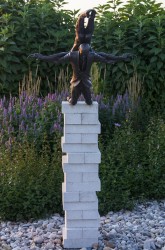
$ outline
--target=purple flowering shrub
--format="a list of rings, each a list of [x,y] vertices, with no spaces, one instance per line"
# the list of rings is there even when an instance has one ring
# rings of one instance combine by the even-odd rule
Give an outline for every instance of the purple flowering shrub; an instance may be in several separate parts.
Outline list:
[[[63,131],[63,116],[61,113],[61,103],[68,96],[68,92],[49,94],[43,98],[41,97],[29,96],[24,92],[19,98],[13,97],[0,99],[0,218],[11,220],[19,220],[35,218],[58,212],[62,212],[61,195],[61,184],[63,180],[63,174],[61,164],[62,155],[60,142]],[[101,95],[93,95],[93,99],[99,103],[99,118],[102,127],[101,134],[99,138],[99,147],[102,153],[102,161],[100,165],[100,176],[102,183],[102,191],[98,194],[99,200],[100,212],[104,214],[111,210],[129,209],[134,206],[134,201],[141,199],[164,198],[165,190],[165,171],[164,164],[165,156],[164,152],[165,144],[165,123],[163,118],[155,116],[149,123],[145,121],[146,125],[145,129],[136,129],[136,119],[134,120],[134,115],[139,111],[139,107],[133,106],[127,93],[123,96],[118,95],[116,98],[106,99]],[[142,121],[138,120],[139,125]]]
[[[62,133],[62,117],[60,107],[61,100],[65,98],[66,93],[64,92],[61,94],[50,94],[44,98],[41,98],[33,96],[27,96],[25,92],[17,98],[11,97],[7,101],[5,97],[0,100],[0,131],[1,143],[5,143],[8,141],[22,141],[25,136],[30,139],[30,137],[33,141],[41,139],[44,133],[47,133],[47,135],[52,135],[56,133]]]
[[[8,100],[4,97],[0,99],[0,143],[3,144],[9,145],[15,141],[23,141],[25,137],[30,141],[34,142],[38,145],[42,144],[42,139],[45,134],[47,136],[49,141],[56,140],[56,137],[62,135],[63,125],[63,117],[61,113],[61,102],[68,96],[68,92],[63,92],[59,93],[49,94],[44,98],[41,97],[29,96],[24,92],[17,98],[11,96]],[[103,127],[102,131],[106,130],[112,126],[121,122],[125,118],[127,113],[129,109],[128,96],[118,96],[115,101],[112,98],[110,101],[106,101],[102,95],[93,95],[93,99],[99,103],[100,119]],[[84,100],[81,97],[80,100]]]
[[[62,212],[61,197],[61,184],[63,180],[63,176],[61,164],[62,155],[60,142],[63,131],[63,116],[61,113],[61,103],[68,96],[68,92],[64,91],[60,93],[48,94],[45,98],[28,95],[24,92],[17,98],[12,96],[8,99],[4,97],[0,99],[0,191],[0,217],[4,219],[17,220],[36,218],[57,212]],[[127,109],[122,107],[121,113],[122,117],[117,118],[116,114],[121,108],[123,99],[119,96],[114,102],[114,98],[106,101],[102,95],[93,95],[93,99],[99,103],[99,118],[102,125],[102,134],[100,138],[105,138],[108,143],[110,136],[115,128],[120,126],[122,119],[126,117]]]

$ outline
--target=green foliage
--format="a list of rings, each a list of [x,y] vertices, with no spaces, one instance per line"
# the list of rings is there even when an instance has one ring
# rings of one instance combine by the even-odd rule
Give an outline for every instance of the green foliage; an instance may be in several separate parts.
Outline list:
[[[9,101],[4,98],[0,100],[0,166],[0,218],[8,220],[26,220],[39,218],[57,212],[62,213],[61,200],[62,202],[61,191],[63,176],[61,163],[62,155],[60,142],[62,134],[62,120],[60,108],[60,102],[66,94],[51,94],[44,98],[38,98],[22,94],[19,99],[11,97]],[[164,198],[165,192],[165,155],[164,151],[165,145],[165,116],[161,114],[149,116],[148,111],[144,112],[145,108],[140,106],[136,107],[135,96],[133,98],[133,106],[128,106],[130,100],[127,93],[124,97],[120,96],[116,99],[106,103],[101,101],[103,97],[99,96],[94,97],[100,104],[99,115],[99,119],[102,125],[102,133],[99,138],[99,146],[102,156],[102,161],[100,165],[100,175],[102,191],[98,193],[99,199],[99,209],[103,215],[111,210],[131,209],[137,200],[148,199],[160,199]]]
[[[103,215],[111,210],[127,209],[131,209],[137,200],[152,199],[163,199],[165,194],[165,155],[164,151],[165,145],[165,124],[164,119],[160,117],[153,117],[150,121],[145,131],[138,131],[133,129],[131,124],[127,122],[120,127],[117,126],[112,137],[106,145],[100,138],[100,148],[102,152],[102,161],[100,167],[100,175],[102,186],[102,191],[98,194],[100,202],[100,211]]]
[[[141,144],[140,142],[138,133],[134,132],[130,125],[125,124],[123,127],[118,127],[116,128],[112,139],[107,143],[106,148],[102,142],[101,146],[102,156],[102,160],[100,168],[100,175],[102,186],[102,190],[99,194],[100,204],[100,212],[105,213],[112,210],[118,210],[122,208],[129,209],[133,207],[134,196],[132,196],[133,190],[138,187],[137,179],[139,178],[138,173],[138,165],[140,161],[140,155],[137,153]],[[135,179],[137,184],[135,186]],[[135,194],[138,195],[139,192]]]
[[[61,201],[61,189],[63,176],[61,162],[62,155],[60,142],[62,127],[61,129],[62,118],[60,106],[62,95],[50,94],[45,98],[38,98],[32,95],[28,96],[24,93],[18,98],[13,97],[0,99],[0,218],[11,220],[19,220],[37,218],[56,212],[62,212]]]
[[[26,140],[22,145],[16,142],[6,148],[1,146],[0,155],[0,194],[0,216],[2,219],[15,220],[26,220],[40,217],[57,212],[61,212],[62,208],[61,193],[61,185],[63,177],[61,165],[61,158],[62,156],[59,141],[54,146],[54,151],[50,156],[50,148],[46,143],[38,154],[33,144],[29,144]]]
[[[61,10],[61,7],[66,3],[62,0],[54,1],[10,1],[2,0],[0,7],[1,18],[0,19],[1,28],[0,33],[0,43],[1,47],[0,52],[1,57],[0,66],[0,87],[1,93],[7,93],[12,92],[14,95],[18,90],[18,85],[25,75],[28,75],[29,70],[32,71],[34,76],[38,76],[42,78],[42,92],[46,91],[48,86],[45,86],[47,82],[47,79],[57,85],[57,79],[54,74],[58,75],[59,69],[52,64],[42,62],[40,63],[28,60],[27,56],[32,53],[37,52],[45,54],[52,54],[61,51],[66,51],[70,49],[73,43],[74,31],[74,12]]]
[[[153,198],[160,199],[164,197],[165,191],[165,137],[165,123],[164,118],[163,120],[161,116],[156,117],[152,118],[150,122],[146,132],[146,136],[144,142],[144,151],[143,162],[145,170],[144,173],[143,178],[145,179],[145,183],[144,196],[148,197],[149,199]]]
[[[164,107],[165,94],[165,72],[164,68],[165,60],[165,10],[154,0],[129,0],[126,5],[119,0],[109,0],[105,5],[101,5],[97,8],[97,12],[94,36],[92,42],[92,46],[98,51],[102,51],[111,53],[118,55],[128,52],[134,54],[134,59],[129,63],[125,63],[121,62],[114,65],[100,65],[93,67],[94,85],[94,89],[97,93],[101,92],[109,96],[119,94],[123,94],[128,87],[130,79],[136,74],[142,81],[141,92],[141,96],[148,100],[151,109],[156,106],[157,109],[160,106]],[[20,81],[32,71],[33,77],[40,78],[41,88],[41,92],[45,94],[52,83],[57,88],[60,80],[65,80],[57,78],[60,72],[59,66],[55,66],[50,63],[32,61],[26,58],[30,53],[39,52],[45,54],[51,54],[62,51],[68,51],[72,46],[74,38],[74,27],[77,16],[77,11],[62,10],[62,6],[66,6],[64,0],[52,1],[31,0],[31,1],[2,0],[0,7],[1,18],[0,19],[1,28],[0,33],[0,54],[1,58],[0,65],[0,93],[10,93],[14,94],[18,92],[18,85]],[[67,75],[66,79],[69,86],[69,78],[71,73],[69,68],[63,68],[63,75]]]
[[[165,95],[164,97],[165,81],[165,72],[164,68],[165,58],[165,10],[161,8],[161,4],[156,3],[155,1],[147,0],[139,1],[141,0],[131,0],[123,6],[122,6],[120,1],[108,1],[106,5],[101,6],[97,9],[99,14],[98,18],[98,22],[96,26],[95,36],[93,40],[93,45],[96,50],[109,52],[117,55],[123,53],[133,53],[134,59],[128,64],[122,62],[115,65],[108,65],[106,68],[106,75],[104,85],[105,93],[109,93],[110,96],[115,94],[124,93],[127,88],[128,90],[128,83],[135,73],[139,78],[143,79],[142,89],[142,93],[141,97],[147,98],[150,104],[150,107],[164,105]],[[99,78],[103,79],[105,70],[102,65],[102,71]]]
[[[66,3],[62,0],[53,1],[43,0],[32,0],[28,1],[22,0],[1,0],[0,7],[0,94],[18,94],[18,84],[22,95],[19,102],[15,102],[13,97],[8,100],[10,104],[8,110],[6,99],[1,99],[0,118],[0,217],[4,219],[17,220],[36,218],[55,212],[62,212],[61,201],[61,187],[62,179],[60,138],[62,129],[62,120],[60,110],[61,95],[49,95],[44,99],[24,95],[24,90],[35,95],[47,93],[48,89],[52,91],[56,90],[67,89],[70,76],[70,65],[64,68],[48,63],[29,60],[26,58],[30,53],[37,52],[45,54],[51,54],[62,51],[68,51],[72,46],[74,38],[74,28],[77,12],[60,9]],[[98,7],[94,36],[91,44],[96,51],[102,51],[120,55],[127,52],[134,54],[134,59],[129,63],[121,63],[110,65],[94,64],[92,68],[93,85],[95,94],[102,92],[107,104],[100,103],[100,119],[102,126],[102,132],[99,143],[102,154],[102,162],[100,166],[100,176],[103,190],[98,194],[100,203],[100,212],[105,214],[111,210],[128,209],[132,208],[135,201],[143,199],[159,199],[164,198],[165,190],[165,170],[164,166],[165,158],[165,121],[164,117],[165,97],[165,10],[154,0],[129,0],[126,5],[121,5],[122,1],[116,0],[110,0],[104,5]]]

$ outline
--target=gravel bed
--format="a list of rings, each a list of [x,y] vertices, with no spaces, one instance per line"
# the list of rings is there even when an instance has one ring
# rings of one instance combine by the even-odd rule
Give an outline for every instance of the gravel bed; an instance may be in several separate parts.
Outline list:
[[[94,249],[103,250],[112,250],[110,249],[119,250],[165,250],[165,200],[159,202],[155,201],[137,205],[133,211],[128,211],[110,212],[105,216],[101,218],[99,231],[100,233],[98,242],[94,242],[93,246],[89,248],[82,248],[82,250],[90,250]],[[28,223],[0,222],[0,250],[50,250],[63,249],[62,242],[62,226],[64,223],[64,218],[57,214],[55,214],[49,218]]]

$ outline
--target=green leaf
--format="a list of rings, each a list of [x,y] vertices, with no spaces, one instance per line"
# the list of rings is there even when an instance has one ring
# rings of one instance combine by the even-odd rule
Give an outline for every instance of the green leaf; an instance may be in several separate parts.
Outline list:
[[[6,63],[6,60],[1,59],[0,61],[0,65],[4,67],[5,69],[7,65]]]
[[[158,48],[154,48],[150,50],[150,52],[156,54],[154,55],[158,55],[161,51],[162,53],[162,49]]]
[[[18,57],[12,56],[10,59],[10,61],[20,63],[20,59]]]
[[[118,69],[118,67],[117,66],[113,66],[112,71],[112,73],[115,73]]]
[[[160,54],[159,56],[162,60],[163,62],[165,59],[165,53]]]
[[[157,61],[157,57],[155,56],[151,58],[150,63],[156,62]]]
[[[6,80],[6,74],[0,74],[0,78],[1,82],[5,82]]]
[[[157,64],[157,68],[160,70],[164,65],[163,62],[158,62]]]

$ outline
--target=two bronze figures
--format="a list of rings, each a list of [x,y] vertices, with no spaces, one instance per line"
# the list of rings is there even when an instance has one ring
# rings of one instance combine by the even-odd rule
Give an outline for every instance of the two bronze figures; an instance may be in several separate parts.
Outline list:
[[[90,46],[93,33],[94,29],[94,21],[96,13],[95,9],[90,9],[85,12],[79,15],[76,25],[75,32],[75,39],[74,44],[72,48],[69,52],[64,52],[58,53],[48,56],[36,53],[29,56],[31,57],[49,62],[58,63],[70,63],[72,67],[73,73],[71,81],[71,95],[67,99],[70,104],[75,105],[77,102],[81,94],[83,94],[86,104],[91,105],[92,103],[91,90],[92,84],[90,74],[90,70],[93,62],[100,62],[114,64],[112,63],[123,61],[129,61],[133,57],[129,54],[125,54],[121,56],[116,56],[102,52],[95,52]],[[85,18],[89,19],[85,28],[85,26]]]

